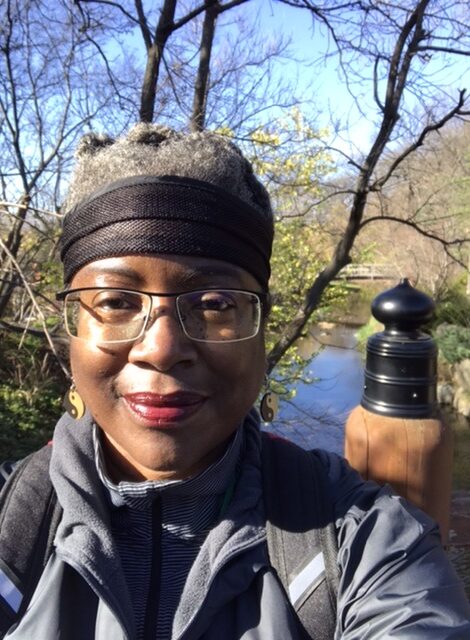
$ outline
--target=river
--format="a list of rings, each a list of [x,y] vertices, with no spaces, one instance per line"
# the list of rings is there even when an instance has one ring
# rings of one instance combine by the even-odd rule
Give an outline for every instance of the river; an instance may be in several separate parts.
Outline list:
[[[267,425],[267,429],[287,438],[306,448],[319,447],[342,454],[344,443],[344,425],[349,413],[360,401],[363,385],[363,366],[361,356],[355,348],[357,342],[355,335],[357,328],[341,325],[330,325],[315,328],[310,339],[304,339],[300,345],[299,350],[304,355],[317,354],[304,369],[305,378],[316,379],[311,383],[296,383],[295,388],[296,395],[292,400],[281,402],[277,419],[273,425]]]

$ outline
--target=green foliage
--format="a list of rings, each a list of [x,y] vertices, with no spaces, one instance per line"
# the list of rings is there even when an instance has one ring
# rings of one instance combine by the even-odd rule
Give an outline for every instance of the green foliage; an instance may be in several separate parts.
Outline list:
[[[34,276],[35,282],[39,285],[41,292],[45,295],[53,296],[62,286],[63,280],[63,267],[59,259],[50,259],[43,262],[34,264]]]
[[[264,181],[269,191],[276,210],[282,215],[298,211],[304,205],[307,209],[313,198],[318,198],[321,194],[321,181],[327,175],[333,172],[334,168],[331,156],[324,150],[321,140],[326,132],[315,129],[308,122],[305,116],[298,108],[293,108],[283,117],[273,121],[270,125],[256,129],[251,136],[252,151],[250,157],[256,175]]]
[[[56,389],[52,386],[34,390],[26,390],[14,387],[7,384],[0,384],[0,460],[13,459],[20,459],[48,442],[51,436],[55,423],[62,412],[61,407],[61,399],[56,394]]]
[[[271,265],[272,273],[270,285],[273,303],[266,331],[266,343],[268,352],[282,334],[283,329],[291,322],[302,308],[308,290],[318,273],[324,265],[326,249],[317,228],[313,223],[307,224],[298,219],[277,221]],[[285,394],[287,386],[302,377],[302,370],[310,359],[301,356],[294,345],[286,354],[276,370],[277,385],[275,392]],[[328,315],[347,296],[347,286],[344,281],[333,282],[324,294],[321,306],[312,316],[305,332],[319,319],[326,319]]]
[[[290,220],[281,220],[276,223],[275,237],[271,262],[272,274],[270,284],[272,294],[273,304],[268,329],[268,346],[270,346],[270,335],[277,336],[287,324],[291,322],[303,305],[306,293],[325,263],[326,247],[314,223],[306,224],[301,220],[294,219]],[[328,288],[322,301],[322,305],[311,320],[317,320],[320,316],[324,318],[335,303],[345,298],[346,289],[344,281],[336,281]]]
[[[13,290],[9,297],[7,306],[2,311],[2,319],[15,327],[25,327],[43,332],[45,325],[52,334],[62,329],[62,322],[60,308],[55,299],[55,294],[62,286],[63,281],[62,274],[63,270],[60,261],[55,257],[59,231],[58,225],[54,224],[47,229],[47,235],[30,229],[23,235],[22,244],[21,269],[22,273],[21,278],[17,278],[18,285]],[[28,345],[22,337],[18,343],[19,348]],[[28,283],[28,287],[23,286],[23,279]]]
[[[56,421],[62,412],[61,401],[67,384],[58,364],[48,350],[43,340],[32,335],[1,332],[0,340],[0,461],[7,459],[19,459],[46,443],[50,438]]]
[[[470,299],[465,290],[467,273],[455,282],[454,282],[440,300],[437,305],[435,317],[433,322],[433,326],[437,326],[444,323],[466,327],[470,327]]]
[[[436,331],[435,336],[439,349],[441,355],[448,363],[452,364],[457,363],[465,359],[470,358],[470,327],[456,326],[458,325],[441,324]]]
[[[440,407],[443,411],[445,419],[447,423],[453,425],[454,443],[453,472],[453,486],[454,490],[470,490],[470,476],[469,472],[470,466],[470,431],[468,425],[468,420],[465,416],[452,412],[444,407]]]
[[[357,342],[357,348],[360,353],[365,356],[367,346],[367,342],[370,336],[376,333],[383,331],[384,328],[382,324],[377,321],[372,315],[370,317],[367,323],[361,327],[359,329],[356,334]]]
[[[41,386],[44,381],[52,377],[60,380],[62,372],[57,362],[50,352],[44,339],[25,333],[14,333],[6,331],[0,331],[0,381],[23,389],[35,389]]]
[[[310,210],[314,199],[318,199],[322,192],[321,183],[323,178],[335,170],[331,155],[325,151],[322,140],[327,132],[316,129],[310,125],[305,115],[296,107],[287,112],[284,116],[273,120],[268,125],[256,128],[248,138],[238,142],[252,164],[255,173],[268,189],[275,212],[280,216],[296,214],[302,215]],[[220,128],[216,132],[234,138],[234,132],[228,128]]]

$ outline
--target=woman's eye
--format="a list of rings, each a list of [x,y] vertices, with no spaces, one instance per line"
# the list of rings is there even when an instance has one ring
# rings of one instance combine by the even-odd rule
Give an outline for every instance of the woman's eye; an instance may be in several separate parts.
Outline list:
[[[103,292],[98,294],[93,301],[93,308],[97,310],[108,311],[135,310],[139,310],[141,306],[138,295],[137,296],[123,292]]]
[[[220,311],[220,312],[228,310],[234,307],[235,305],[234,301],[227,295],[218,294],[214,294],[204,294],[200,299],[198,303],[198,307],[202,310],[213,311]]]

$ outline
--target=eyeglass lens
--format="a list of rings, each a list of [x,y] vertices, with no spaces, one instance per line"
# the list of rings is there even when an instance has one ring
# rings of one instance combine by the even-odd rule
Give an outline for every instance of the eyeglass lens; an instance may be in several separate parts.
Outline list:
[[[95,289],[73,292],[65,297],[65,314],[67,331],[71,336],[99,343],[127,342],[139,338],[145,329],[152,306],[152,298],[150,294],[114,289]],[[252,293],[232,290],[207,290],[184,293],[176,296],[176,306],[179,319],[184,332],[191,339],[201,341],[237,341],[253,337],[258,332],[261,314],[261,305],[258,297]]]

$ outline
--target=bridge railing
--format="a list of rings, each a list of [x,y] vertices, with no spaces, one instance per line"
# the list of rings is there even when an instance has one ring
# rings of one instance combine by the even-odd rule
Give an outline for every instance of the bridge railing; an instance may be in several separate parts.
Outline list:
[[[383,264],[375,264],[350,264],[343,268],[336,278],[340,279],[355,280],[368,279],[393,280],[397,278],[397,271],[390,266]]]

